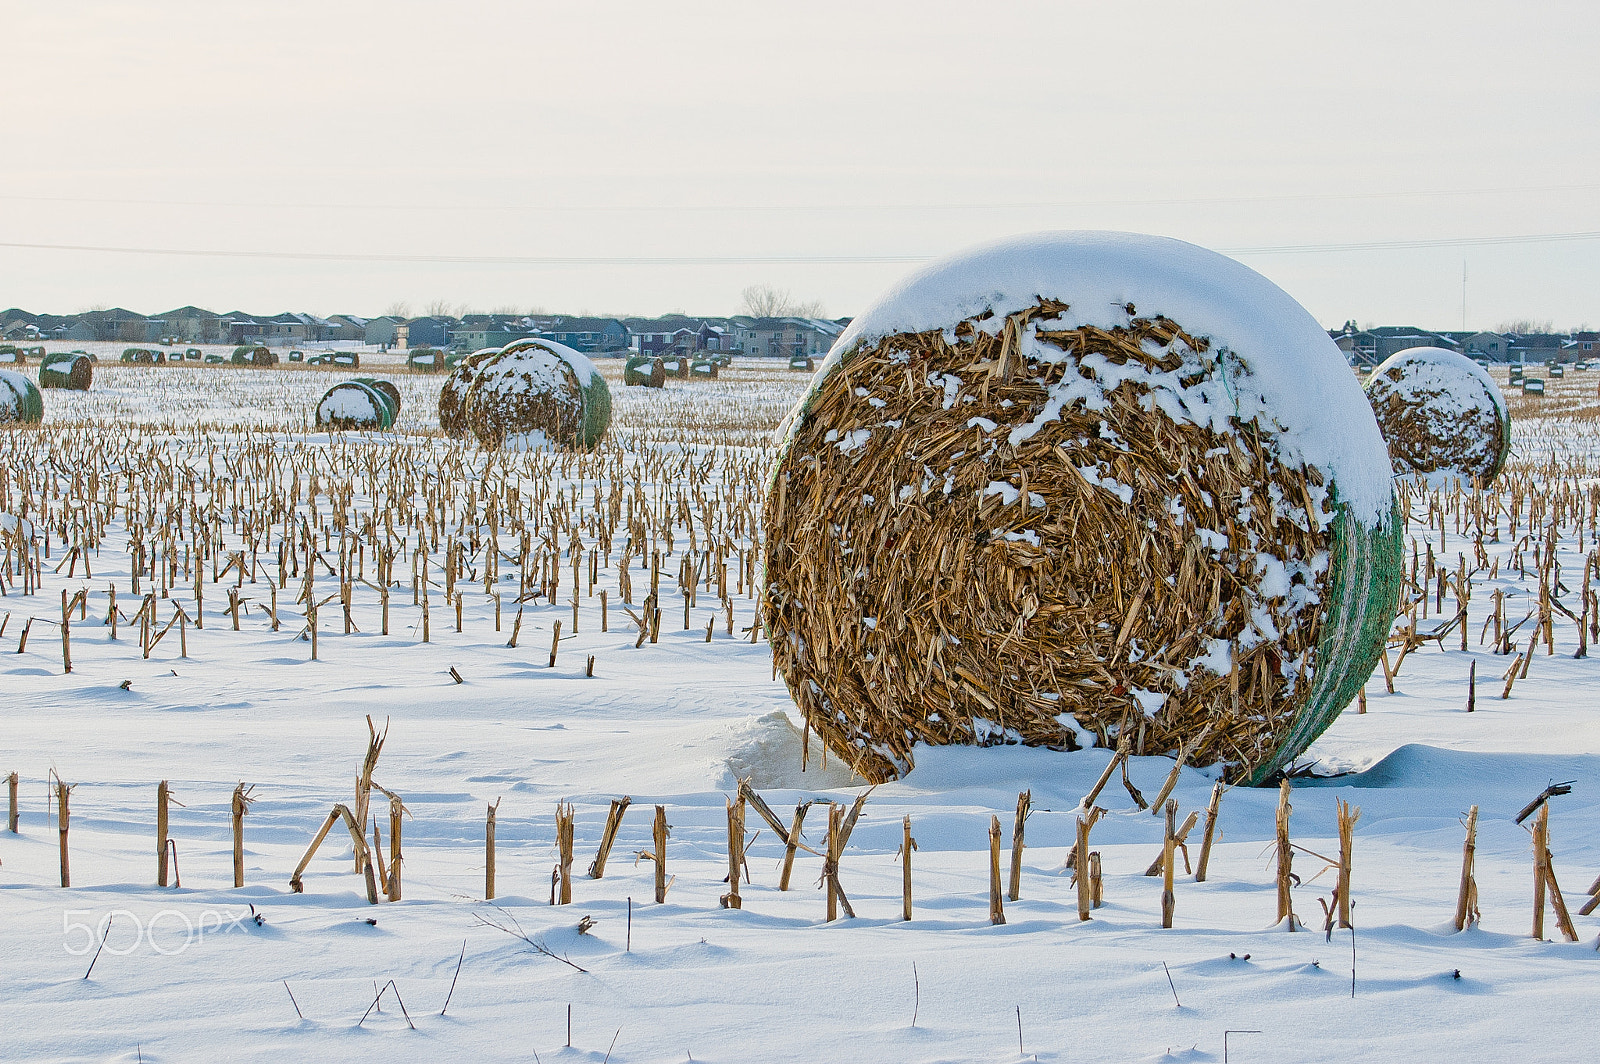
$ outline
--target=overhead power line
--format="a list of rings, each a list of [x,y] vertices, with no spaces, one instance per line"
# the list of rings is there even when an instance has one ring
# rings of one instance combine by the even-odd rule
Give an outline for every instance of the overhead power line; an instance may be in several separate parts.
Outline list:
[[[924,254],[843,254],[695,255],[661,256],[629,255],[559,256],[465,255],[160,248],[0,241],[0,249],[224,259],[546,267],[643,266],[664,268],[755,265],[825,265],[904,264],[928,261],[935,256]],[[1581,242],[1600,240],[1600,230],[1580,232],[1249,246],[1216,248],[1218,252],[1234,257],[1392,251],[1401,250]]]
[[[1591,191],[1600,189],[1600,183],[1559,184],[1470,188],[1226,195],[1222,196],[1121,198],[1070,200],[936,202],[932,203],[748,204],[726,203],[711,205],[585,205],[525,202],[465,204],[422,203],[218,201],[190,199],[49,196],[0,193],[0,202],[18,202],[90,205],[176,207],[198,209],[382,211],[577,213],[581,214],[808,213],[991,211],[1199,205],[1253,204],[1277,202],[1319,202],[1488,196]]]

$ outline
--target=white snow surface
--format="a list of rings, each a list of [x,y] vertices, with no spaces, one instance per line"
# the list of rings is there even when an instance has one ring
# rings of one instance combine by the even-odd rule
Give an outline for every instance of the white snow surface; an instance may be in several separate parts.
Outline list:
[[[597,365],[584,354],[557,342],[540,338],[527,338],[516,341],[499,350],[507,352],[513,357],[502,360],[495,368],[509,374],[514,363],[516,371],[528,372],[535,367],[545,366],[548,379],[547,391],[565,387],[560,373],[555,367],[558,362],[564,362],[572,368],[581,387],[586,387],[602,375]],[[489,385],[503,391],[507,389],[507,384],[497,380]]]
[[[814,379],[819,381],[855,347],[894,334],[952,328],[957,322],[988,311],[995,316],[985,324],[999,329],[1005,316],[1032,305],[1042,297],[1068,302],[1071,309],[1058,320],[1061,327],[1126,325],[1130,302],[1137,316],[1166,315],[1193,336],[1210,338],[1213,355],[1224,347],[1247,367],[1249,388],[1258,393],[1261,407],[1281,427],[1280,446],[1284,459],[1309,463],[1333,477],[1340,499],[1362,523],[1374,524],[1389,512],[1392,491],[1387,451],[1369,405],[1338,347],[1305,309],[1273,283],[1236,260],[1173,238],[1104,231],[1059,231],[1021,236],[957,253],[913,272],[856,318],[836,342]]]
[[[1505,400],[1490,374],[1480,365],[1459,353],[1436,347],[1415,347],[1396,352],[1372,370],[1373,381],[1385,376],[1384,385],[1388,392],[1399,395],[1410,403],[1426,402],[1430,408],[1445,414],[1490,408],[1503,417],[1506,411]],[[1405,374],[1398,380],[1387,380],[1386,372],[1396,367],[1403,367]],[[1477,386],[1478,392],[1466,386],[1467,382]]]
[[[1080,924],[1065,861],[1080,800],[1109,762],[1108,750],[919,748],[913,773],[872,792],[839,866],[858,918],[825,923],[817,855],[799,851],[790,891],[776,889],[784,846],[752,807],[743,909],[727,910],[727,799],[747,774],[786,825],[800,801],[851,802],[861,791],[830,757],[798,772],[799,723],[765,646],[748,642],[754,598],[736,594],[733,635],[712,595],[690,607],[664,578],[661,641],[638,646],[610,570],[610,632],[600,632],[595,596],[549,666],[553,622],[571,620],[569,602],[528,602],[518,648],[507,647],[517,583],[506,577],[501,630],[488,597],[469,588],[461,633],[437,597],[430,643],[420,642],[420,609],[398,588],[386,637],[370,587],[359,587],[351,635],[324,605],[319,660],[311,662],[292,583],[270,628],[265,580],[243,580],[241,631],[232,630],[221,586],[207,580],[204,629],[170,634],[145,658],[136,627],[106,625],[112,581],[124,618],[133,612],[126,538],[115,515],[90,579],[65,567],[58,537],[37,594],[0,597],[0,774],[20,772],[21,834],[0,831],[0,1056],[9,1061],[557,1061],[563,1064],[1085,1062],[1277,1062],[1565,1062],[1589,1059],[1600,916],[1577,913],[1600,866],[1600,654],[1575,660],[1576,626],[1558,614],[1553,656],[1540,650],[1507,701],[1498,697],[1508,663],[1477,638],[1496,590],[1513,622],[1538,604],[1501,513],[1497,577],[1476,579],[1467,652],[1452,637],[1407,655],[1390,695],[1381,674],[1367,683],[1368,713],[1346,712],[1307,754],[1339,777],[1294,782],[1295,910],[1312,929],[1274,927],[1274,788],[1225,792],[1206,882],[1177,871],[1175,928],[1160,928],[1161,881],[1142,874],[1162,848],[1162,818],[1138,809],[1114,777],[1090,841],[1103,858],[1106,904]],[[206,371],[107,366],[108,390],[62,397],[47,418],[105,403],[138,416],[204,405],[257,433],[255,417],[303,418],[327,381],[321,374],[237,370],[211,379],[215,392],[184,398],[172,383]],[[294,894],[287,879],[334,802],[349,802],[370,715],[393,723],[375,778],[404,798],[404,901],[367,906],[346,838],[331,833]],[[1532,864],[1528,833],[1512,819],[1549,782],[1574,784],[1550,804],[1554,864],[1581,941],[1530,938]],[[1032,790],[1019,900],[1005,900],[1006,925],[988,922],[988,827],[998,815],[1007,843],[1019,790]],[[1321,933],[1339,798],[1362,809],[1354,837],[1354,932]],[[737,371],[702,385],[620,390],[623,401],[672,420],[742,394]],[[1518,460],[1531,470],[1590,443],[1589,423],[1528,420],[1518,423]],[[1481,926],[1453,932],[1464,812],[1477,804]],[[171,780],[182,888],[154,887],[154,784]],[[548,905],[558,800],[577,809],[574,904]],[[77,788],[71,794],[72,887],[58,886],[58,839],[45,788],[52,769]],[[232,888],[229,796],[240,779],[258,785],[245,824],[245,888]],[[670,822],[667,903],[653,903],[650,823],[657,803]],[[633,797],[602,880],[586,878],[611,800]],[[59,593],[88,590],[87,617],[72,619],[73,672],[62,675]],[[498,801],[498,899],[483,900],[485,804]],[[1410,534],[1450,559],[1470,546],[1451,520],[1445,544],[1418,501]],[[1211,773],[1184,767],[1173,792],[1182,817],[1207,805]],[[902,816],[912,818],[914,919],[900,921]],[[1132,758],[1129,777],[1152,799],[1173,766],[1170,758]],[[758,387],[771,424],[805,384],[798,376]],[[588,971],[582,974],[477,919],[507,920]],[[1594,541],[1557,544],[1569,586]],[[807,847],[825,838],[825,805],[804,822]],[[634,557],[635,609],[649,577]],[[1477,711],[1462,712],[1475,663]],[[318,601],[335,587],[319,570]]]

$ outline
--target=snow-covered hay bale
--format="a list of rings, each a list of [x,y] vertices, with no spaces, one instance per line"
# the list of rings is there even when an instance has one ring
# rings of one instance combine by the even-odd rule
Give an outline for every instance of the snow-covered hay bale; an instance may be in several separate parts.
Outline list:
[[[369,382],[361,380],[352,380],[339,383],[328,389],[316,408],[316,427],[334,430],[386,430],[392,428],[398,411],[396,407],[391,407],[389,397]]]
[[[7,370],[0,370],[0,424],[38,424],[43,418],[43,406],[42,395],[33,381],[23,374]]]
[[[627,386],[639,386],[659,389],[664,387],[666,372],[662,358],[641,355],[628,357],[624,366],[623,383]]]
[[[1500,473],[1509,455],[1511,442],[1510,414],[1503,396],[1487,371],[1467,357],[1439,347],[1416,347],[1394,353],[1374,370],[1365,388],[1389,450],[1393,471],[1399,474],[1444,475],[1488,484]]]
[[[438,419],[441,430],[448,438],[463,439],[469,431],[465,416],[465,406],[467,395],[478,368],[491,357],[500,353],[501,348],[493,347],[479,350],[463,359],[450,373],[441,388],[438,404]]]
[[[1189,750],[1192,764],[1225,764],[1229,779],[1260,783],[1297,756],[1354,697],[1376,663],[1397,605],[1401,538],[1384,444],[1358,384],[1327,334],[1296,301],[1240,263],[1176,240],[1111,233],[1048,233],[977,249],[918,271],[850,325],[785,423],[766,501],[765,620],[780,669],[808,724],[857,773],[879,782],[911,768],[914,744],[1025,744],[1067,749],[1128,739],[1137,753]]]
[[[46,355],[40,366],[38,384],[40,388],[56,388],[85,391],[91,388],[93,377],[93,361],[87,353],[78,352],[57,352]]]
[[[512,436],[528,443],[540,437],[553,446],[592,450],[611,422],[610,390],[596,366],[584,355],[553,341],[531,338],[513,342],[478,366],[466,395],[464,414],[467,426],[485,448],[498,448]]]

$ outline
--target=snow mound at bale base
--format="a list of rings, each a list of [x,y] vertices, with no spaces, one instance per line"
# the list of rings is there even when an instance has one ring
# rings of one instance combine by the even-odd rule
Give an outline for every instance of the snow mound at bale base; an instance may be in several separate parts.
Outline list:
[[[833,789],[859,785],[865,782],[836,757],[829,757],[823,768],[821,742],[811,743],[809,763],[802,769],[803,734],[784,711],[779,710],[732,726],[728,737],[727,774],[722,786],[734,787],[740,779],[748,778],[755,789]]]

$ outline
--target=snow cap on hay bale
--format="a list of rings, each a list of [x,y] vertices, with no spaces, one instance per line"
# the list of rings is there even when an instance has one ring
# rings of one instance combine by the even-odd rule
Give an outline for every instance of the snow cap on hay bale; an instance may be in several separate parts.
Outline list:
[[[81,352],[56,352],[46,355],[40,366],[38,384],[40,388],[57,388],[86,391],[91,387],[93,376],[93,362],[88,354]]]
[[[466,357],[451,371],[441,388],[438,404],[438,418],[441,431],[450,439],[463,439],[469,431],[465,416],[466,397],[479,366],[502,350],[498,346],[479,350]]]
[[[609,389],[597,367],[585,355],[553,341],[532,338],[515,341],[479,365],[467,391],[464,414],[467,425],[483,447],[496,448],[506,444],[531,447],[550,445],[567,448],[592,449],[610,424],[611,404]]]
[[[30,378],[14,371],[0,370],[0,424],[14,423],[38,424],[43,418],[43,399],[38,388]]]
[[[1303,751],[1355,695],[1374,667],[1395,611],[1400,581],[1400,535],[1386,450],[1359,386],[1329,335],[1290,297],[1242,264],[1180,241],[1118,233],[1068,232],[1033,235],[966,252],[916,272],[845,330],[784,426],[767,496],[765,617],[778,665],[810,728],[857,773],[879,782],[911,769],[913,745],[1022,743],[1073,750],[1083,731],[1110,745],[1127,733],[1140,753],[1171,752],[1189,743],[1192,764],[1225,764],[1229,778],[1258,784]]]
[[[393,427],[398,410],[390,404],[390,397],[367,381],[352,380],[339,383],[328,389],[316,408],[316,427],[334,430],[386,430]]]
[[[1500,473],[1509,455],[1511,442],[1510,413],[1502,395],[1487,370],[1459,353],[1435,347],[1417,347],[1396,352],[1377,367],[1366,384],[1366,392],[1388,447],[1394,471],[1399,474],[1441,475],[1488,484]]]

